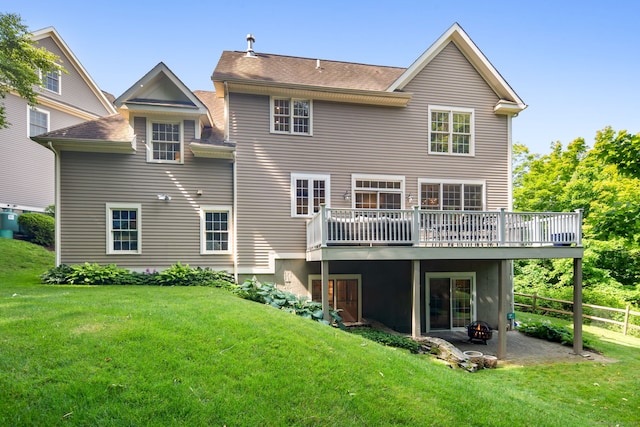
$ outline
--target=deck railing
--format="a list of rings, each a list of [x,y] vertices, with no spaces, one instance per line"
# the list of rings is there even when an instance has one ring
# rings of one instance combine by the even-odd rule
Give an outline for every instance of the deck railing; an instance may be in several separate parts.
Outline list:
[[[307,222],[307,249],[329,246],[352,245],[400,245],[429,247],[434,246],[569,246],[574,245],[581,246],[581,232],[582,216],[581,211],[562,213],[552,212],[538,213],[530,212],[484,211],[447,211],[423,210],[416,207],[410,210],[383,210],[332,208],[322,206],[320,211]]]

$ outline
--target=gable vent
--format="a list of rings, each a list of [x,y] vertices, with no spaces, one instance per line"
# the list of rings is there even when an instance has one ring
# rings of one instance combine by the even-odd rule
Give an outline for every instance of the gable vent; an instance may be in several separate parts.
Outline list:
[[[253,49],[253,43],[255,43],[255,37],[251,34],[247,34],[246,38],[247,42],[247,46],[246,57],[256,57],[255,53]]]

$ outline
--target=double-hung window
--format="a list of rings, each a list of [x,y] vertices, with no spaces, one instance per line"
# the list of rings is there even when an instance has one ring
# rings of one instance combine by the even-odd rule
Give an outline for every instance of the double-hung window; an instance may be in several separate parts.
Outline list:
[[[461,182],[430,182],[424,181],[420,183],[420,204],[422,209],[433,210],[469,210],[480,211],[485,210],[485,187],[484,182],[477,181]]]
[[[56,70],[52,70],[41,74],[42,82],[42,86],[46,89],[57,94],[61,93],[60,77],[61,75],[60,71]]]
[[[107,254],[137,254],[141,253],[140,215],[141,211],[141,204],[121,203],[122,204],[111,203],[107,203],[106,208],[107,230]]]
[[[292,210],[291,215],[295,217],[309,217],[318,212],[321,204],[327,204],[330,199],[329,194],[330,180],[329,175],[295,174],[291,174],[291,182]]]
[[[183,149],[182,138],[182,130],[179,122],[151,121],[149,131],[150,138],[149,145],[149,161],[165,163],[165,162],[178,163],[181,161]]]
[[[365,209],[403,209],[404,177],[388,176],[354,176],[354,207]]]
[[[49,131],[49,113],[43,110],[31,107],[28,107],[28,115],[29,125],[28,136],[36,136],[45,133]]]
[[[429,106],[429,153],[436,154],[467,155],[474,155],[474,110],[466,108],[457,108],[437,106]]]
[[[284,98],[271,98],[271,132],[276,133],[280,133],[304,135],[312,135],[312,100]]]
[[[231,253],[231,208],[227,206],[203,206],[201,209],[201,254],[210,254]]]

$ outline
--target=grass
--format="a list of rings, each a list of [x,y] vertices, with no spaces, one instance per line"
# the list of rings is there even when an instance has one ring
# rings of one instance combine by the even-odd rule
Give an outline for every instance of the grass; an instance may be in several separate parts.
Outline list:
[[[54,263],[50,252],[23,242],[0,239],[0,425],[15,426],[97,425],[101,426],[332,425],[510,426],[519,425],[556,426],[639,426],[640,392],[638,351],[640,340],[601,330],[584,329],[607,356],[621,360],[617,363],[579,363],[502,368],[474,373],[452,370],[429,357],[379,345],[363,338],[242,299],[220,289],[200,287],[70,286],[39,285],[38,275]]]

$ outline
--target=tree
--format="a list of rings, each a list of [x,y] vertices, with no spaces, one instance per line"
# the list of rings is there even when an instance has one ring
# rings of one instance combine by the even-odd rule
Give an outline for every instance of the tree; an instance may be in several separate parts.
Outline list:
[[[620,173],[628,177],[640,178],[640,133],[634,135],[629,133],[625,130],[620,131],[616,134],[610,126],[597,133],[594,149],[597,156],[606,163],[615,165]]]
[[[514,166],[514,187],[513,196],[515,209],[521,211],[531,211],[535,212],[550,211],[565,211],[570,208],[566,203],[564,195],[565,187],[570,181],[579,164],[586,155],[587,149],[584,139],[578,138],[567,146],[566,151],[560,142],[553,143],[551,153],[543,156],[530,155],[525,147],[514,146],[514,159],[519,163]]]
[[[56,63],[59,59],[56,55],[43,48],[38,47],[31,37],[27,27],[23,24],[19,15],[0,13],[0,98],[4,99],[9,92],[14,91],[21,97],[27,100],[29,106],[35,106],[37,102],[37,89],[42,83],[41,76],[47,73],[64,71],[62,67]],[[4,102],[0,106],[0,129],[6,128],[11,124],[7,123]]]

